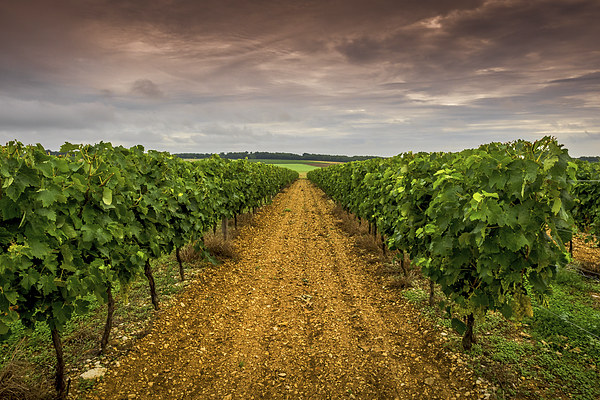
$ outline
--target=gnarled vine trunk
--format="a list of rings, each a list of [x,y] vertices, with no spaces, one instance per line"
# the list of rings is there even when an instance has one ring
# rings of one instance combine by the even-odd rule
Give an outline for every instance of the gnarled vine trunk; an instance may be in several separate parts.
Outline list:
[[[467,327],[462,339],[462,345],[465,350],[469,350],[472,348],[472,344],[476,344],[476,339],[474,333],[474,327],[475,319],[473,314],[468,314],[466,321],[466,325]]]
[[[149,259],[148,261],[147,259],[145,266],[144,273],[148,280],[150,289],[151,300],[155,310],[158,310],[159,308],[158,296],[157,296],[155,283],[152,272]]]
[[[56,327],[51,329],[51,335],[53,344],[56,354],[57,361],[56,365],[55,380],[55,387],[57,394],[57,399],[66,399],[67,395],[67,387],[64,374],[65,372],[65,363],[64,359],[62,343],[59,332]]]
[[[402,257],[400,261],[400,265],[404,275],[404,277],[408,277],[408,270],[406,266],[406,254],[407,253],[403,252]]]
[[[431,306],[431,308],[434,304],[434,284],[433,280],[430,279],[429,284],[430,288],[429,299],[429,306]]]
[[[185,278],[184,272],[184,268],[182,262],[180,254],[180,248],[178,247],[176,247],[176,258],[178,262],[179,266],[179,272],[181,281],[183,282]]]
[[[107,287],[107,317],[101,342],[101,353],[104,353],[108,344],[113,322],[113,316],[114,312],[115,304],[114,298],[112,294],[112,288],[110,284]]]
[[[223,240],[226,241],[228,240],[228,220],[227,218],[223,218],[222,221],[222,230]]]

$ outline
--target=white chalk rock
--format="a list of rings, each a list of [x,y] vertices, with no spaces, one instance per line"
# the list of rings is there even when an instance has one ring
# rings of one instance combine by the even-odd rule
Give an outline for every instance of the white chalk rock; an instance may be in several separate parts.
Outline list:
[[[87,379],[89,380],[98,378],[104,376],[106,373],[107,369],[103,367],[97,367],[92,369],[91,369],[80,375],[81,379]]]

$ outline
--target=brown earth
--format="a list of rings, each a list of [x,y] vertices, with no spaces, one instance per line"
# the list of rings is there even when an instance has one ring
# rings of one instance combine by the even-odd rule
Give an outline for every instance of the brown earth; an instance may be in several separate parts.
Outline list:
[[[598,276],[600,273],[600,248],[597,243],[590,242],[585,240],[585,235],[574,236],[572,246],[574,259],[580,263],[580,269],[592,275]]]
[[[202,272],[200,279],[160,312],[149,334],[140,340],[97,385],[90,399],[444,399],[484,398],[481,388],[461,358],[445,350],[443,334],[419,319],[419,313],[403,300],[396,291],[386,289],[373,272],[382,266],[368,262],[367,256],[358,254],[350,238],[339,229],[332,214],[333,204],[307,180],[299,180],[256,215],[253,224],[244,227],[235,242],[239,258]]]

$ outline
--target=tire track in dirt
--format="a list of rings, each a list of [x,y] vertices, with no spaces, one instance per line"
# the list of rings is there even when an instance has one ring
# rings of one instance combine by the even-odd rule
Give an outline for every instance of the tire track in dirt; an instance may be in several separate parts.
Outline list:
[[[322,193],[306,180],[300,180],[275,198],[273,204],[263,208],[255,217],[253,224],[243,228],[235,243],[239,256],[238,260],[205,270],[198,281],[161,310],[149,334],[138,342],[132,351],[120,361],[120,367],[112,368],[90,397],[96,399],[426,399],[478,398],[471,374],[464,366],[453,364],[442,349],[442,339],[427,325],[418,321],[418,314],[394,292],[384,290],[364,257],[357,253],[351,240],[337,227],[331,211],[333,206]]]

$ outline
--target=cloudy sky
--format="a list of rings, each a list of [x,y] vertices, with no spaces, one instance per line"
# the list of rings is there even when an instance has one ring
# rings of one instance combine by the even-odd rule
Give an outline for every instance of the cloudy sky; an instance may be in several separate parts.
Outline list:
[[[41,143],[48,149],[58,149],[63,142],[90,142],[107,141],[128,146],[142,144],[148,148],[177,152],[262,151],[389,155],[407,151],[458,150],[493,141],[534,140],[548,134],[556,137],[575,155],[600,155],[600,0],[213,0],[1,0],[0,5],[0,144],[15,139],[28,143]]]

